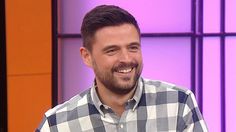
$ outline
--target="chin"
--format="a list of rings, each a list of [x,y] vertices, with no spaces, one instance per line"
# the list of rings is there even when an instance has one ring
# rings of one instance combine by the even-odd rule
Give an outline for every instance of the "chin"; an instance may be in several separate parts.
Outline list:
[[[119,88],[126,89],[132,89],[135,85],[134,81],[132,80],[130,80],[130,81],[117,84],[121,87]]]
[[[122,95],[130,93],[134,88],[133,86],[129,86],[125,85],[127,86],[123,86],[117,87],[114,91],[114,88],[112,91],[118,94],[121,94]]]

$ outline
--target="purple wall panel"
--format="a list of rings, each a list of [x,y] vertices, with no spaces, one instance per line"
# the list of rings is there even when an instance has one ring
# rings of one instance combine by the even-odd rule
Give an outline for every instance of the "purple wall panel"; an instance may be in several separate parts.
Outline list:
[[[191,0],[183,0],[179,1],[173,0],[151,0],[147,1],[141,0],[134,1],[119,0],[115,1],[106,0],[94,1],[89,1],[71,0],[67,1],[61,0],[59,2],[61,16],[59,20],[61,24],[59,31],[62,33],[80,33],[81,22],[84,15],[88,11],[97,5],[106,4],[112,4],[117,5],[127,10],[133,14],[136,18],[140,26],[142,33],[159,32],[190,32],[191,28]]]
[[[220,32],[220,0],[203,0],[203,24],[204,22],[203,27],[203,32],[207,33]]]
[[[235,97],[236,91],[235,87],[236,85],[236,58],[235,60],[236,52],[236,37],[227,37],[226,40],[226,77],[226,114],[226,131],[228,132],[236,130],[235,119],[236,115],[235,110],[236,112],[236,105],[235,100],[236,102],[236,95]]]
[[[226,9],[225,7],[226,11],[226,26],[225,28],[226,32],[236,32],[236,25],[235,27],[236,21],[236,13],[235,15],[236,11],[236,0],[226,0]]]
[[[148,78],[162,80],[173,83],[190,88],[190,38],[142,38],[142,50],[143,54],[144,64],[143,76]],[[62,39],[62,69],[61,73],[62,79],[61,84],[62,82],[62,93],[63,95],[62,100],[66,100],[70,98],[76,94],[88,88],[91,84],[94,78],[93,71],[84,65],[82,61],[80,56],[79,49],[81,43],[80,39]]]
[[[190,38],[142,38],[142,49],[143,53],[144,65],[143,76],[148,78],[162,80],[173,83],[183,86],[187,88],[190,88],[191,86],[190,82],[191,78],[190,74],[191,70],[190,63]]]
[[[210,132],[220,132],[221,128],[221,120],[220,116],[221,114],[220,107],[221,109],[220,102],[220,54],[220,40],[219,38],[211,37],[207,37],[209,38],[204,38],[203,43],[203,111],[204,119],[206,120]]]
[[[81,92],[90,87],[93,81],[94,76],[93,71],[84,64],[81,58],[79,48],[80,50],[81,44],[82,44],[81,39],[62,39],[61,42],[62,48],[61,46],[62,51],[61,52],[61,66],[62,70],[61,73],[61,81],[59,81],[61,84],[62,100],[65,101],[72,97],[80,92]]]

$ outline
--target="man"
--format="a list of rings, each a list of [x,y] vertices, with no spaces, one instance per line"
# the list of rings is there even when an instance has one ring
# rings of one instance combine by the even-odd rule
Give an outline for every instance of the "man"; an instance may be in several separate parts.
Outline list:
[[[81,31],[84,46],[80,48],[81,55],[85,64],[93,69],[95,74],[95,78],[93,86],[85,92],[74,97],[68,101],[46,112],[44,120],[37,131],[50,131],[54,132],[61,131],[65,132],[69,131],[74,132],[78,132],[82,131],[89,132],[114,132],[118,131],[133,132],[139,132],[176,131],[180,132],[185,131],[206,132],[207,128],[198,107],[194,96],[191,91],[182,89],[170,84],[158,81],[144,79],[140,77],[143,68],[140,38],[140,29],[134,17],[126,11],[116,6],[108,5],[103,5],[95,8],[86,14],[83,21]]]

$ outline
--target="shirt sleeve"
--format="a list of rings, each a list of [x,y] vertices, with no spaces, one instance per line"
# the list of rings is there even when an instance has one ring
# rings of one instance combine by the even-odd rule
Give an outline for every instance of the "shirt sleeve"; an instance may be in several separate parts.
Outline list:
[[[34,131],[39,132],[50,132],[50,129],[48,121],[46,117],[46,115],[44,118],[37,129]]]
[[[190,91],[188,92],[190,92],[186,100],[183,112],[183,119],[185,123],[185,125],[184,132],[208,132],[208,130],[205,122],[200,111],[195,98],[194,94]]]

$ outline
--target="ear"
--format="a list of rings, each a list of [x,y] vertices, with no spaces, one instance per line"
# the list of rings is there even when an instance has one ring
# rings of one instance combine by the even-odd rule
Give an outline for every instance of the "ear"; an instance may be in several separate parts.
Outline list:
[[[87,66],[92,67],[91,53],[88,51],[89,50],[84,47],[81,47],[80,49],[80,53],[83,60],[83,61]]]

